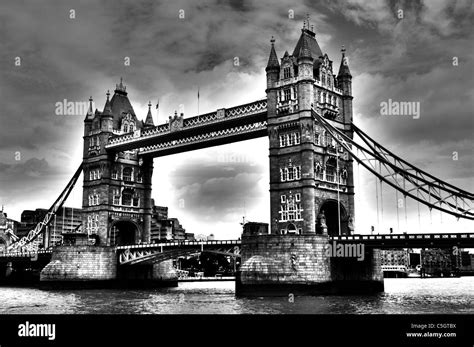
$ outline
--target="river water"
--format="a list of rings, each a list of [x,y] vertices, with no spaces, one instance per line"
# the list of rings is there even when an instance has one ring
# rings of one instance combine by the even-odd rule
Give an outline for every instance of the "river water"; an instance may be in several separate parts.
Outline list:
[[[474,277],[463,277],[459,278],[419,278],[385,279],[385,292],[377,295],[353,296],[315,296],[295,297],[293,302],[284,297],[235,298],[234,282],[183,282],[176,288],[165,288],[145,290],[72,290],[50,291],[28,288],[0,287],[0,314],[427,314],[446,314],[467,313],[474,314]]]

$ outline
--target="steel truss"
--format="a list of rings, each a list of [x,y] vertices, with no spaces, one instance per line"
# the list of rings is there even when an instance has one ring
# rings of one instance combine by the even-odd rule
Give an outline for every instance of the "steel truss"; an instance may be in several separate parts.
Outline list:
[[[34,252],[38,251],[38,242],[36,241],[37,237],[45,231],[46,226],[48,226],[57,212],[62,206],[67,198],[74,187],[82,171],[83,166],[81,162],[81,164],[65,188],[48,211],[43,220],[36,225],[26,236],[22,237],[19,241],[12,244],[7,248],[7,253],[28,252]]]
[[[327,120],[322,117],[313,109],[313,115],[316,119],[335,140],[341,146],[360,164],[381,180],[402,193],[405,199],[409,197],[427,206],[431,209],[436,209],[459,218],[474,220],[474,194],[461,189],[427,173],[397,156],[371,138],[359,128],[352,123],[351,125],[354,131],[365,143],[365,147],[357,143],[342,131],[336,128]]]

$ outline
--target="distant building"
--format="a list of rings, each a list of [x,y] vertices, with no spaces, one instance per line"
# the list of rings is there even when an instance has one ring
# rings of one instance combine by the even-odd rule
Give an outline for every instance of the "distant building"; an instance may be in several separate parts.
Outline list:
[[[156,243],[165,241],[178,240],[185,240],[194,241],[194,233],[186,233],[185,230],[177,218],[168,218],[168,207],[158,206],[152,206],[151,233],[151,242]]]
[[[17,238],[15,233],[17,228],[18,222],[12,219],[8,218],[2,207],[2,209],[0,212],[0,253],[4,252],[11,243],[14,242]]]
[[[267,223],[251,222],[246,222],[243,226],[243,234],[248,235],[264,235],[269,234],[269,229],[268,231],[269,226]]]
[[[45,247],[60,244],[62,241],[62,233],[74,232],[82,222],[82,209],[67,207],[61,207],[46,228],[46,237],[41,236],[40,239]],[[27,235],[30,231],[36,227],[36,225],[44,219],[48,211],[47,209],[39,208],[35,210],[24,210],[21,215],[21,221],[18,226],[16,235],[20,238]]]
[[[389,249],[387,250],[382,250],[380,251],[381,257],[381,265],[400,266],[404,266],[408,267],[409,265],[409,258],[408,251],[406,250],[393,249]]]
[[[463,251],[461,253],[461,263],[460,268],[461,274],[474,274],[474,254],[470,254],[469,252]]]
[[[427,274],[438,276],[442,274],[447,275],[459,268],[458,263],[458,259],[460,260],[462,258],[453,254],[452,249],[427,249],[421,251],[422,266]]]

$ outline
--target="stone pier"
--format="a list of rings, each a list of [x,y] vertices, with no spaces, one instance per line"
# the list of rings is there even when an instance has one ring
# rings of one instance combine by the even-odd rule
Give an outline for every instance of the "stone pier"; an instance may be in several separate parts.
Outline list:
[[[242,259],[240,271],[236,277],[236,294],[246,296],[287,295],[291,294],[298,295],[352,293],[367,293],[383,291],[383,277],[380,265],[378,250],[365,250],[364,259],[360,260],[354,257],[334,257],[328,256],[327,249],[329,241],[328,235],[272,235],[243,235],[242,240]]]

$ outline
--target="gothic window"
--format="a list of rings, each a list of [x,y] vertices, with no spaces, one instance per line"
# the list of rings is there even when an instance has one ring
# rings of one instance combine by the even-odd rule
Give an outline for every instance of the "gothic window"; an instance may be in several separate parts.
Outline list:
[[[112,179],[118,179],[118,172],[116,168],[115,167],[112,171],[112,175],[111,173]]]
[[[299,166],[295,166],[294,168],[293,166],[294,178],[295,180],[299,180],[301,177],[301,167]]]
[[[322,102],[321,97],[321,93],[319,90],[317,93],[317,100],[320,104]]]
[[[322,93],[322,98],[321,103],[325,103],[326,101],[326,93]]]
[[[138,195],[134,195],[133,198],[132,202],[134,207],[138,207],[139,205],[139,197]]]
[[[315,143],[316,145],[320,145],[320,135],[319,133],[315,133],[314,135],[315,139]]]
[[[330,182],[336,182],[336,162],[334,158],[331,158],[327,161],[326,166],[326,180]]]
[[[294,176],[296,175],[294,175],[295,173],[292,167],[289,171],[288,168],[285,168],[285,169],[288,173],[288,180],[291,181],[295,179]]]
[[[280,216],[280,220],[283,221],[287,221],[288,219],[288,213],[287,204],[283,204],[280,206],[280,210],[279,212]]]
[[[286,203],[286,195],[281,195],[280,199],[281,197],[281,203]]]
[[[89,195],[88,198],[89,206],[92,206],[93,204],[93,199],[92,195]]]
[[[134,130],[134,124],[130,124],[129,129],[130,132],[133,132]]]
[[[118,189],[115,189],[113,192],[113,204],[116,205],[120,205],[120,193]]]
[[[286,147],[287,145],[287,138],[285,134],[283,134],[279,136],[280,142],[280,147]]]
[[[335,146],[331,135],[330,134],[326,134],[326,146],[328,147],[332,147],[334,148]]]
[[[284,182],[288,180],[289,180],[288,177],[288,168],[282,168],[284,169],[280,169],[280,171],[281,181]]]
[[[133,181],[132,180],[132,168],[128,167],[127,167],[123,169],[123,180],[129,182]]]
[[[300,134],[299,132],[295,132],[294,134],[293,132],[294,140],[294,144],[296,145],[300,144]]]
[[[326,83],[326,75],[323,71],[322,76],[322,84],[325,85]]]
[[[291,99],[291,92],[290,88],[286,88],[288,89],[284,89],[284,100],[286,101]]]
[[[283,71],[284,73],[284,79],[287,79],[291,77],[291,74],[290,67],[285,67]]]
[[[295,201],[297,202],[301,201],[301,194],[300,193],[296,193],[295,196]]]
[[[292,135],[293,134],[286,134],[288,145],[289,146],[295,145],[294,144],[294,139]]]
[[[99,205],[99,195],[97,194],[95,194],[94,199],[94,205]]]
[[[132,192],[130,190],[126,189],[122,192],[122,205],[131,206],[132,202]]]
[[[302,210],[301,205],[302,204],[299,203],[295,204],[295,220],[301,220],[302,218]]]
[[[331,88],[331,78],[329,74],[327,77],[327,82],[328,88]]]

